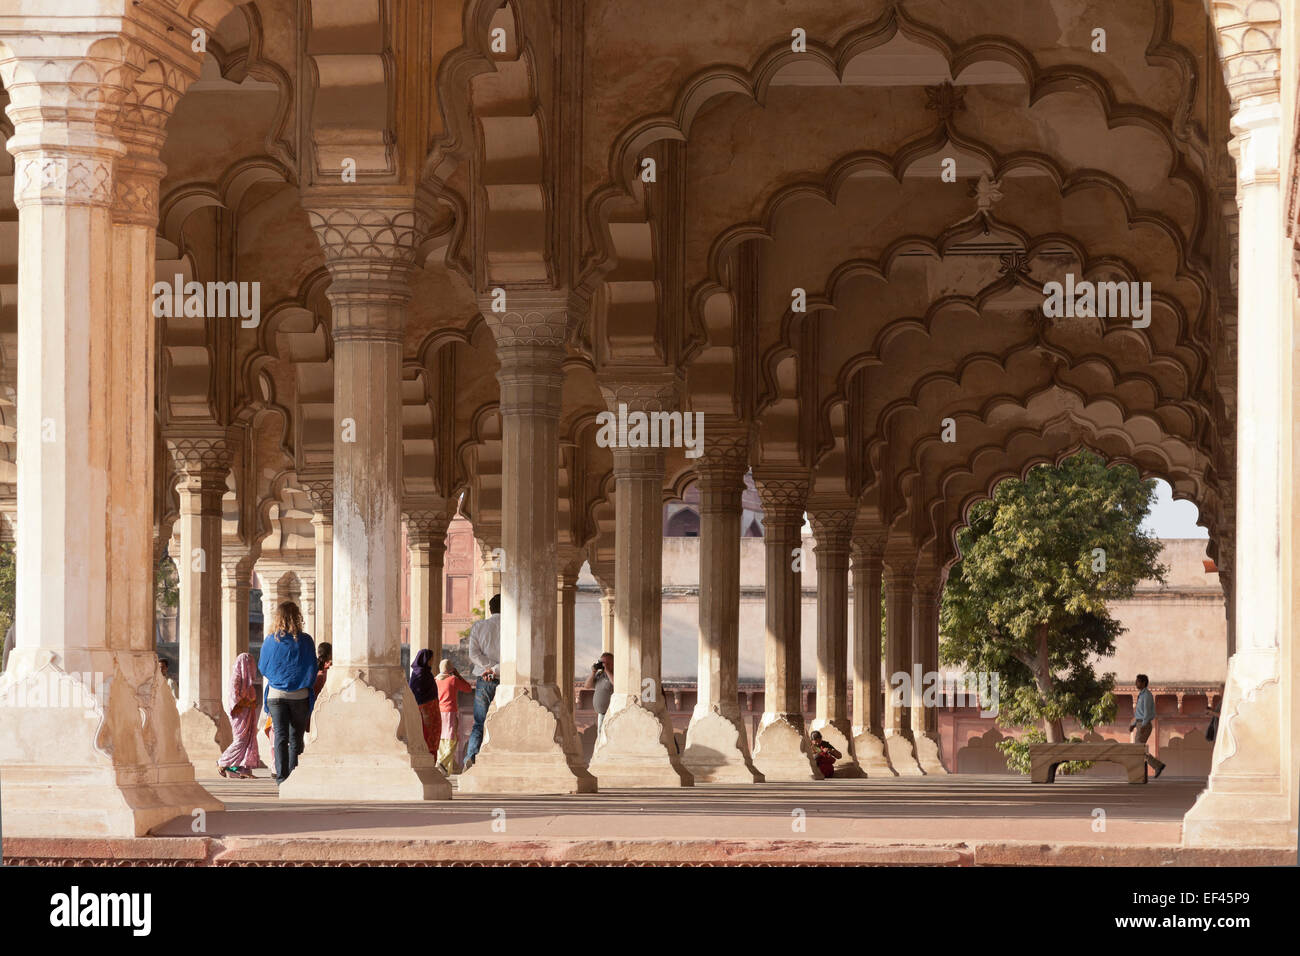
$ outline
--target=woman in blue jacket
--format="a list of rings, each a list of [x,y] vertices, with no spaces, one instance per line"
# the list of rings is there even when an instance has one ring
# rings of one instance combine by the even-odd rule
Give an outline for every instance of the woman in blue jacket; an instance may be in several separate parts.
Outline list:
[[[276,783],[282,783],[291,774],[303,749],[303,739],[315,701],[315,681],[319,667],[313,638],[302,630],[303,620],[299,609],[292,601],[279,604],[273,615],[261,648],[258,669],[265,678],[264,707],[271,717],[274,729],[274,762]]]

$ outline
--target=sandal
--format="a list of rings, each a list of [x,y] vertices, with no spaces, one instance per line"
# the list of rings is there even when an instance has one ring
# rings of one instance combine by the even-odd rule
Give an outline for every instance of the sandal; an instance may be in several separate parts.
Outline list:
[[[235,774],[230,773],[228,768],[218,765],[218,772],[220,776],[224,778],[229,776],[233,776]]]

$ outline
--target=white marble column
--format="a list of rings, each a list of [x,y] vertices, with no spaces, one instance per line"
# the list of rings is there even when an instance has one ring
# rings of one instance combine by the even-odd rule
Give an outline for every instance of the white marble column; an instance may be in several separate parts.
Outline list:
[[[891,766],[900,776],[918,776],[924,773],[916,757],[911,735],[911,692],[912,660],[911,633],[913,621],[914,576],[915,564],[905,556],[897,557],[887,554],[885,560],[886,634],[886,669],[884,726],[886,750]],[[908,682],[900,685],[899,680],[905,674]]]
[[[869,777],[897,775],[890,764],[885,748],[883,722],[883,698],[881,692],[882,637],[880,608],[882,595],[883,543],[879,535],[855,534],[851,543],[854,619],[853,635],[854,649],[852,661],[853,689],[852,731],[854,736],[854,752],[863,770]]]
[[[565,717],[569,724],[575,726],[575,633],[577,584],[580,566],[562,564],[557,577],[557,630],[558,636],[557,659],[557,681],[560,692],[561,704],[565,711]]]
[[[665,468],[664,451],[654,448],[614,448],[616,534],[615,587],[618,597],[615,608],[614,686],[610,706],[589,767],[607,787],[693,786],[693,777],[681,762],[661,686],[662,492]],[[631,412],[671,411],[677,404],[677,383],[656,378],[643,383],[607,380],[601,383],[609,408],[616,412],[621,403]]]
[[[840,777],[859,777],[863,775],[853,749],[853,735],[848,707],[847,685],[848,675],[848,574],[850,539],[856,515],[852,502],[847,501],[834,504],[812,501],[808,507],[814,535],[817,573],[818,667],[816,690],[816,715],[811,729],[819,731],[825,740],[842,753],[835,765],[835,776]]]
[[[221,669],[223,697],[234,667],[234,661],[241,654],[249,651],[249,615],[252,568],[255,562],[255,555],[246,549],[241,552],[228,547],[223,550],[221,574],[221,606],[222,610]]]
[[[197,59],[160,68],[104,19],[80,33],[20,32],[13,17],[0,24],[0,75],[8,92],[15,133],[6,145],[15,158],[15,201],[19,211],[17,439],[18,514],[15,649],[0,683],[0,808],[6,836],[140,836],[173,818],[222,806],[196,784],[182,745],[175,700],[160,679],[153,643],[152,486],[154,475],[156,325],[150,307],[161,147],[166,119],[184,87],[197,76]],[[73,706],[48,706],[49,700],[71,701]]]
[[[1284,567],[1284,529],[1290,528],[1294,496],[1281,438],[1294,431],[1291,306],[1283,294],[1290,267],[1285,232],[1282,106],[1274,78],[1262,91],[1249,76],[1236,76],[1234,71],[1244,65],[1248,72],[1267,62],[1267,50],[1229,64],[1229,88],[1234,95],[1231,150],[1237,162],[1239,223],[1236,527],[1232,572],[1235,650],[1230,660],[1208,787],[1184,818],[1183,839],[1187,845],[1210,846],[1296,845],[1296,774],[1288,750],[1292,745],[1291,675],[1284,675],[1282,640],[1295,641],[1289,608],[1291,584]],[[1279,27],[1274,21],[1253,32],[1256,42]]]
[[[939,654],[939,611],[942,589],[938,572],[930,568],[918,569],[914,582],[912,612],[912,651],[913,671],[922,674],[922,682],[918,684],[914,681],[912,691],[911,728],[916,760],[927,775],[948,773],[944,764],[939,731],[939,702],[931,701],[931,706],[925,706],[924,681],[929,674],[938,674]]]
[[[699,541],[699,609],[697,701],[687,733],[681,760],[697,783],[762,783],[763,777],[753,766],[739,705],[738,676],[742,496],[748,463],[748,441],[744,438],[714,431],[697,465],[701,523]]]
[[[818,779],[822,776],[812,759],[801,703],[801,624],[803,547],[802,530],[804,509],[809,489],[809,474],[792,469],[781,471],[758,470],[754,477],[762,502],[764,519],[765,573],[765,708],[756,737],[753,759],[756,768],[768,782]]]
[[[198,774],[212,777],[218,758],[232,740],[232,731],[223,705],[221,632],[222,504],[232,460],[233,444],[225,429],[216,425],[203,429],[191,425],[184,431],[164,435],[177,472],[179,551],[177,559],[179,602],[177,632],[179,647],[178,699],[185,748]]]
[[[410,296],[409,279],[422,226],[409,197],[342,186],[307,196],[305,203],[332,278],[327,293],[332,309],[335,409],[332,640],[335,663],[313,715],[311,740],[295,772],[279,787],[285,798],[372,801],[450,799],[450,785],[424,744],[420,717],[401,662],[402,368],[403,344]]]
[[[614,646],[615,616],[615,593],[613,587],[603,587],[600,601],[602,628],[602,653],[612,653]]]
[[[313,636],[317,644],[332,643],[333,600],[333,476],[312,472],[301,477],[314,509],[312,520],[314,539],[315,616]]]
[[[442,649],[443,575],[447,529],[454,512],[454,503],[419,502],[409,504],[406,515],[407,545],[410,565],[410,656],[412,660],[421,649],[433,650],[435,662],[441,659]]]
[[[492,297],[484,297],[483,314],[496,339],[502,427],[502,488],[501,647],[500,682],[484,728],[485,739],[472,767],[459,777],[462,792],[567,793],[596,791],[596,778],[583,767],[575,729],[557,682],[557,565],[559,436],[566,334],[579,304],[565,293],[509,290],[505,313],[494,312]]]

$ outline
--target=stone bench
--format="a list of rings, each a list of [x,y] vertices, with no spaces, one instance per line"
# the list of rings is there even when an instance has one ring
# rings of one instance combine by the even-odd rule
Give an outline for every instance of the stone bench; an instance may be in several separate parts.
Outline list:
[[[1147,783],[1146,764],[1146,744],[1107,741],[1096,742],[1039,743],[1030,745],[1031,783],[1054,783],[1056,769],[1060,764],[1075,761],[1110,762],[1119,764],[1126,769],[1129,784],[1143,784]]]

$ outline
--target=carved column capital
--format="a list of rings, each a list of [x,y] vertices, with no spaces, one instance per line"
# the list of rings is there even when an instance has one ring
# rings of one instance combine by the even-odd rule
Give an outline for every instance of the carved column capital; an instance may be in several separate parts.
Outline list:
[[[825,556],[847,557],[856,516],[856,511],[851,502],[829,502],[817,499],[810,499],[807,506],[815,540],[815,553],[819,556],[819,560],[824,560]]]
[[[321,522],[332,525],[334,497],[333,492],[334,483],[332,474],[312,474],[310,475],[300,475],[300,481],[304,490],[312,504],[314,512],[313,523]]]
[[[855,532],[851,540],[850,551],[854,567],[877,573],[881,573],[883,569],[885,540],[882,534],[866,534],[859,532]]]
[[[217,427],[170,431],[164,434],[164,441],[182,486],[193,486],[196,482],[202,484],[206,490],[209,485],[219,486],[224,492],[226,477],[231,469],[238,441],[227,429]]]
[[[435,548],[440,555],[445,549],[445,540],[448,527],[453,516],[448,510],[437,508],[424,508],[417,506],[404,510],[409,545]]]
[[[610,369],[598,375],[598,383],[608,408],[616,413],[620,405],[625,406],[629,412],[640,412],[679,411],[682,382],[679,372],[669,369],[637,370]]]
[[[801,526],[811,484],[810,475],[806,469],[788,469],[760,468],[754,472],[755,483],[764,510],[765,524],[770,525],[791,522]]]
[[[508,353],[513,349],[521,349],[524,356],[529,349],[554,349],[563,350],[585,307],[585,300],[566,290],[504,289],[483,294],[478,297],[481,312],[496,341],[499,353]]]
[[[15,159],[15,202],[20,207],[43,204],[109,206],[113,199],[113,166],[126,149],[115,131],[123,103],[145,65],[145,53],[139,45],[112,32],[94,34],[6,35],[3,39],[4,58],[0,60],[0,76],[11,100],[7,112],[16,129],[8,146]]]
[[[403,342],[405,312],[411,296],[409,279],[416,267],[417,244],[428,229],[427,217],[410,198],[386,193],[349,193],[343,197],[332,191],[306,194],[303,201],[311,225],[322,248],[332,281],[326,294],[333,307],[332,336],[335,342],[352,340]]]
[[[116,130],[127,152],[117,163],[114,174],[112,207],[114,221],[154,228],[158,223],[159,185],[167,170],[160,158],[166,135],[166,125],[185,90],[198,75],[197,63],[187,69],[151,60],[124,99]]]
[[[1281,69],[1281,31],[1280,4],[1256,2],[1252,0],[1217,0],[1208,6],[1218,37],[1219,58],[1223,71],[1225,84],[1235,107],[1250,98],[1275,96],[1280,89]]]
[[[745,487],[744,478],[749,468],[750,437],[748,431],[738,427],[711,432],[696,466],[700,495],[700,514],[719,512],[738,512],[741,508],[741,500]]]

